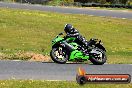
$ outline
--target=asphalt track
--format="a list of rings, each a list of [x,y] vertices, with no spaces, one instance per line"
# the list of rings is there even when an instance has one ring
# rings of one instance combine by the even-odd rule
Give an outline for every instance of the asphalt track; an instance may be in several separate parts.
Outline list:
[[[126,64],[106,64],[97,66],[97,65],[79,64],[70,64],[72,63],[66,64],[58,64],[54,63],[38,62],[19,61],[18,61],[0,61],[0,78],[1,80],[8,79],[27,79],[44,80],[67,80],[74,81],[76,80],[76,76],[78,69],[78,67],[81,67],[85,69],[87,73],[92,74],[92,73],[95,74],[128,74],[132,75],[132,65]]]
[[[97,65],[79,64],[64,64],[48,63],[36,62],[18,61],[0,61],[0,78],[1,80],[8,79],[29,79],[46,80],[70,80],[75,81],[76,76],[78,67],[81,67],[85,69],[87,73],[92,74],[90,73],[97,74],[128,74],[132,75],[132,65],[130,64],[106,64],[98,66]],[[49,6],[33,5],[12,3],[6,3],[0,2],[0,7],[16,8],[23,9],[39,10],[46,11],[51,11],[64,13],[79,14],[84,14],[100,16],[105,16],[121,18],[125,18],[132,19],[132,12],[113,11],[101,10],[82,9],[75,8],[71,8],[53,7]]]
[[[14,8],[25,9],[35,10],[48,11],[57,12],[64,13],[79,14],[96,15],[94,16],[105,16],[112,17],[121,18],[126,19],[124,18],[131,19],[132,19],[132,11],[127,12],[129,11],[120,11],[116,10],[118,11],[106,10],[101,10],[91,9],[77,8],[69,8],[61,7],[49,6],[35,5],[26,4],[12,3],[8,3],[0,2],[0,7]]]

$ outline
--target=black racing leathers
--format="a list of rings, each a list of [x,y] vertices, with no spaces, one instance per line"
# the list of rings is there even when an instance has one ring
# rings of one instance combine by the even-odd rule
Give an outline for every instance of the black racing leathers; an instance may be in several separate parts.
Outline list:
[[[80,34],[78,30],[74,28],[73,27],[72,31],[65,33],[67,34],[66,37],[75,37],[77,39],[74,41],[80,45],[84,45],[87,46],[87,40],[81,35]]]

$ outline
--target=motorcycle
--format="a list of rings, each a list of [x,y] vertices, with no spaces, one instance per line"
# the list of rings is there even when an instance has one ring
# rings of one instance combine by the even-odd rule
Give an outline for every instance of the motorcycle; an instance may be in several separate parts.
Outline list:
[[[97,40],[99,39],[95,39],[91,38],[87,43],[88,43],[88,47],[83,46],[85,45],[80,45],[77,43],[75,41],[76,38],[72,37],[67,37],[69,38],[63,37],[60,36],[64,34],[63,33],[59,33],[52,41],[52,51],[51,49],[50,55],[53,61],[60,64],[64,64],[68,61],[77,62],[82,62],[90,60],[94,65],[103,65],[105,63],[107,59],[106,54],[106,50],[102,44],[100,39],[100,41]]]

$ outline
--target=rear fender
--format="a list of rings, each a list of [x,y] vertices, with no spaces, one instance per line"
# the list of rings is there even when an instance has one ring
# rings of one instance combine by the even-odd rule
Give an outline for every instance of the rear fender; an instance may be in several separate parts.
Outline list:
[[[97,47],[101,49],[106,52],[106,50],[103,45],[102,45],[98,43],[99,44],[94,45]]]

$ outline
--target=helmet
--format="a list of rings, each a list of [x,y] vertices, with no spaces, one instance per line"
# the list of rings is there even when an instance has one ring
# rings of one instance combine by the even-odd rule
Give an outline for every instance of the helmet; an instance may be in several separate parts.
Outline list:
[[[68,32],[72,32],[71,31],[73,28],[74,27],[70,24],[66,24],[64,30],[66,33]]]

